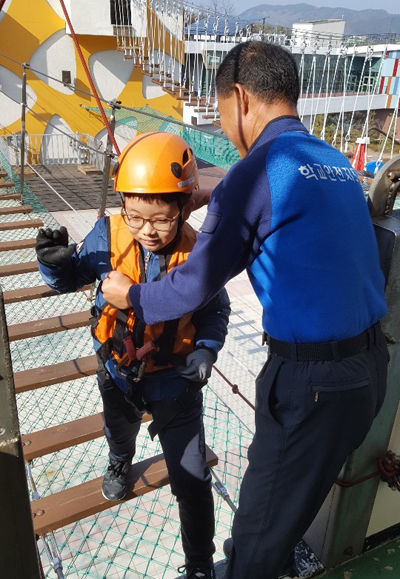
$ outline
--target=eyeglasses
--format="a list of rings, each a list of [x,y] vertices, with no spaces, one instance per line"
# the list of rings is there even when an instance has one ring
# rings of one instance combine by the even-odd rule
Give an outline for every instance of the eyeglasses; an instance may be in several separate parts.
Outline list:
[[[171,228],[174,221],[180,216],[180,212],[175,216],[171,218],[155,219],[146,219],[135,215],[131,215],[127,214],[123,209],[121,212],[123,219],[127,226],[138,230],[142,228],[145,224],[145,223],[149,222],[152,228],[158,231],[169,231]]]

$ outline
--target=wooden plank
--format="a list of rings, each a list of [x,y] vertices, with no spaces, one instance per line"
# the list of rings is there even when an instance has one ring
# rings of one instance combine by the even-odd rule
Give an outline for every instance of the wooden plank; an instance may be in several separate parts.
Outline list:
[[[3,178],[8,176],[7,172],[2,170],[0,170],[0,178]]]
[[[91,175],[94,174],[99,175],[97,174],[102,174],[102,170],[101,170],[97,167],[96,166],[87,164],[88,165],[78,165],[78,171],[86,175],[87,174]]]
[[[36,337],[41,335],[53,333],[85,326],[89,324],[90,312],[85,311],[48,318],[21,323],[8,326],[9,340],[10,342],[18,340]]]
[[[4,182],[0,182],[0,189],[3,188],[10,188],[15,186],[15,183],[11,181],[9,182],[8,182],[2,181]]]
[[[41,219],[28,219],[23,221],[3,222],[0,223],[0,232],[10,230],[33,228],[43,227],[45,225]]]
[[[9,276],[35,272],[38,271],[38,261],[30,261],[32,262],[27,262],[15,264],[8,264],[4,266],[0,266],[0,277],[5,277]]]
[[[0,201],[13,200],[21,200],[22,198],[20,193],[7,193],[5,194],[0,194]]]
[[[21,205],[13,207],[8,207],[0,208],[0,216],[3,215],[7,215],[23,213],[24,214],[31,213],[32,211],[32,207],[30,206],[24,205]]]
[[[29,301],[37,299],[59,295],[57,291],[51,289],[46,285],[42,285],[29,288],[23,288],[15,290],[10,290],[3,293],[4,304],[7,304],[19,302]],[[92,286],[88,285],[77,291],[90,291]]]
[[[60,384],[64,382],[90,376],[96,374],[97,370],[97,360],[96,355],[92,355],[48,366],[16,372],[14,376],[15,390],[17,394],[55,384]]]
[[[25,239],[13,241],[0,242],[0,252],[25,249],[34,248],[36,245],[36,238],[31,238],[29,239]]]
[[[102,412],[90,416],[22,436],[22,442],[24,453],[25,461],[29,461],[42,456],[92,440],[102,437],[104,433],[103,429],[104,423]],[[141,422],[146,423],[152,419],[151,414],[145,413]]]
[[[32,509],[35,534],[41,536],[64,526],[78,521],[89,516],[148,493],[169,483],[168,472],[163,455],[159,455],[134,464],[129,471],[129,485],[131,489],[122,501],[109,501],[103,497],[101,490],[103,476],[74,487],[37,500],[32,503]],[[206,453],[207,462],[210,467],[214,466],[219,462],[217,457],[207,446]]]

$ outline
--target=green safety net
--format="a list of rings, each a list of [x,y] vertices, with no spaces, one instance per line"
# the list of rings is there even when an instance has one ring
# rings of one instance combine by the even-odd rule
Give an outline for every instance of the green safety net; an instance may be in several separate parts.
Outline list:
[[[128,110],[116,110],[115,114],[116,120],[120,124],[125,125],[135,130],[139,133],[156,132],[168,132],[179,135],[188,142],[197,157],[202,160],[227,170],[240,159],[237,151],[227,138],[178,122],[170,116],[164,114],[151,108],[147,104],[145,107]],[[99,109],[94,107],[85,107],[86,109],[99,114]],[[104,109],[109,118],[111,114],[111,109]]]
[[[63,573],[67,579],[89,578],[102,579],[172,578],[177,576],[177,568],[183,561],[177,504],[167,486],[69,525],[55,532],[54,536],[62,557]],[[233,501],[237,503],[240,485],[247,463],[247,449],[252,438],[252,433],[235,411],[224,402],[221,392],[228,387],[216,375],[204,391],[204,418],[207,443],[220,459],[215,471],[225,485]],[[68,422],[102,411],[95,375],[18,394],[17,399],[21,433],[26,434]],[[33,460],[32,473],[40,496],[46,496],[104,475],[108,462],[108,448],[103,437]],[[50,365],[92,354],[92,342],[89,328],[85,327],[13,342],[10,346],[14,372]],[[86,310],[90,307],[90,294],[80,292],[6,305],[7,323],[16,324]],[[215,494],[216,530],[216,560],[221,559],[223,542],[230,534],[232,511],[227,503]],[[3,291],[43,285],[39,272],[15,276],[2,277],[1,283]],[[142,425],[138,438],[136,461],[161,453],[160,445],[157,439],[152,443],[146,425]],[[0,265],[31,261],[36,259],[34,248],[0,253]],[[41,218],[47,227],[58,227],[56,220],[31,198],[29,202],[37,208],[26,219]],[[36,230],[24,229],[0,232],[0,242],[33,237]],[[46,578],[56,578],[42,539],[38,543]],[[3,154],[0,158],[0,165],[16,178],[14,170]],[[0,216],[0,221],[21,220],[21,215]],[[17,201],[2,201],[2,207],[16,205]]]

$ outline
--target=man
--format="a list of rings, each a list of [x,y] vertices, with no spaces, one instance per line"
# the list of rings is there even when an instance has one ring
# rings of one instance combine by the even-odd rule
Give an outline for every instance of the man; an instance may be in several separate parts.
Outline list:
[[[207,303],[227,281],[246,268],[263,308],[263,324],[270,348],[270,355],[256,382],[256,432],[249,450],[249,465],[243,480],[238,509],[232,528],[233,545],[225,579],[277,579],[294,547],[311,524],[348,455],[362,443],[385,396],[388,352],[378,321],[386,314],[384,283],[372,224],[357,176],[344,155],[309,134],[297,116],[296,104],[299,94],[298,74],[293,58],[284,48],[260,42],[249,42],[234,47],[219,68],[216,79],[222,128],[239,152],[242,160],[234,165],[214,191],[195,248],[186,263],[158,283],[141,286],[113,271],[102,287],[107,300],[119,307],[130,307],[148,324],[178,317]]]

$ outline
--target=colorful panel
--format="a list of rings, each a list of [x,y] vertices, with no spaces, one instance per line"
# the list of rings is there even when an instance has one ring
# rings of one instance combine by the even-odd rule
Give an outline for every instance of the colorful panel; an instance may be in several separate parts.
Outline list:
[[[395,59],[393,58],[389,58],[385,60],[382,67],[382,75],[385,76],[391,76],[393,71],[393,68],[395,63]]]
[[[392,88],[392,94],[395,95],[399,95],[399,89],[400,79],[398,76],[394,81]]]

